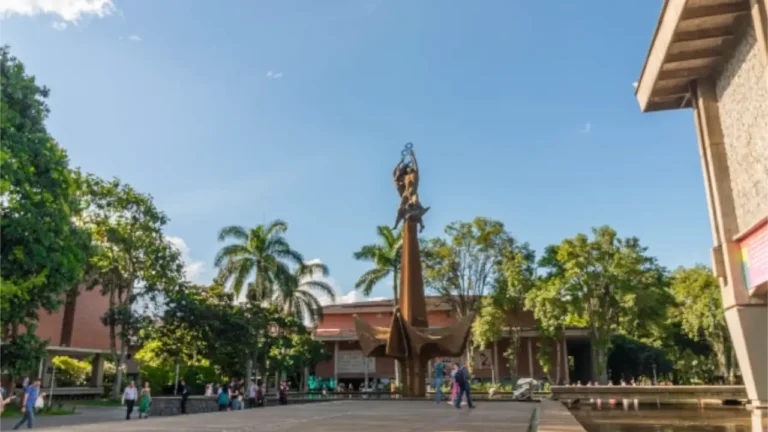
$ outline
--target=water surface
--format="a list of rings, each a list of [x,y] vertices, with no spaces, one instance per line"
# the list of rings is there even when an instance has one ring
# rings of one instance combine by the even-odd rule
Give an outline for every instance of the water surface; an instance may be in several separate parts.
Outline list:
[[[587,406],[570,410],[588,432],[768,432],[768,421],[764,413],[753,413],[742,407],[709,407],[702,409],[695,407],[690,408],[641,406],[636,410],[631,406],[626,411],[622,407],[597,409]]]

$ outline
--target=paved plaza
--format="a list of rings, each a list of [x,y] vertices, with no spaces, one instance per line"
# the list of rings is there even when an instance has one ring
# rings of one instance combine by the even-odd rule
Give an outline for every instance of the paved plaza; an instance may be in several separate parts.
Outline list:
[[[446,403],[436,404],[426,401],[334,401],[334,402],[273,407],[235,412],[198,414],[194,415],[114,422],[40,429],[61,432],[105,432],[195,431],[244,432],[255,431],[308,432],[456,432],[527,431],[532,414],[539,404],[535,403],[503,402],[480,403],[474,411],[464,407],[459,411]]]

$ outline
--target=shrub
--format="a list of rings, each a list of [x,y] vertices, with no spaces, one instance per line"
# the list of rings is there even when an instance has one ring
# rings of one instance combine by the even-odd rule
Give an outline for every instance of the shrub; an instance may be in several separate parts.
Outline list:
[[[65,356],[57,356],[53,358],[52,362],[56,370],[56,385],[64,387],[75,386],[82,386],[87,383],[91,373],[91,366],[89,363]]]

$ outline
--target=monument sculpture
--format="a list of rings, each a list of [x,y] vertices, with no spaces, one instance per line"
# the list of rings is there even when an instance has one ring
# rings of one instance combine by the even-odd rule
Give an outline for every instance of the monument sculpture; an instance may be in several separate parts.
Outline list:
[[[408,142],[402,152],[400,161],[393,170],[393,179],[400,198],[395,225],[395,229],[403,222],[403,244],[402,242],[399,304],[394,306],[391,323],[388,327],[375,327],[355,316],[355,328],[364,357],[393,357],[400,363],[402,372],[403,395],[415,397],[425,395],[428,360],[440,356],[460,356],[465,351],[474,315],[470,314],[452,325],[439,328],[430,328],[428,321],[418,237],[418,233],[424,228],[423,217],[430,208],[422,205],[418,196],[419,170],[412,144]]]

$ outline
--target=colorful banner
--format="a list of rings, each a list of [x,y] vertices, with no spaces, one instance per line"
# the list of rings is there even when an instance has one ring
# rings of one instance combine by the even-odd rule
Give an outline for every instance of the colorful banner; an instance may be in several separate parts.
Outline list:
[[[762,283],[768,282],[768,224],[765,224],[751,233],[739,242],[741,252],[743,273],[746,286],[750,291]]]

